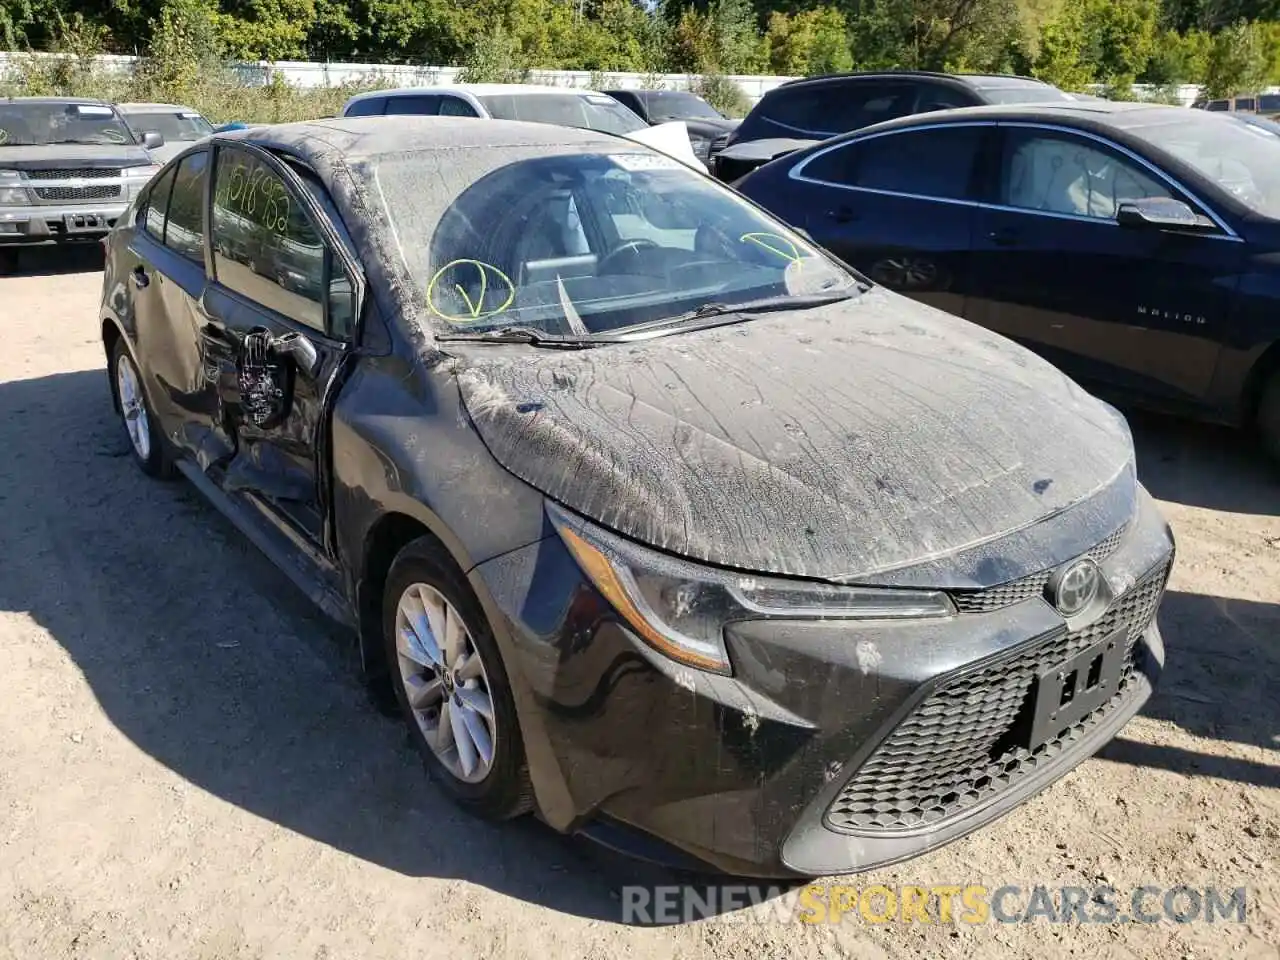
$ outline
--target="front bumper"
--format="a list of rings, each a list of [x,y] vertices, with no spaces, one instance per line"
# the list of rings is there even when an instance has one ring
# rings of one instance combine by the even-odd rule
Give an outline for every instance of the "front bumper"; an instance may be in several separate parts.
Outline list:
[[[0,245],[32,245],[97,240],[109,233],[128,207],[128,199],[112,202],[0,207]]]
[[[479,566],[471,575],[500,611],[495,624],[513,678],[535,793],[544,818],[558,829],[573,830],[600,816],[652,836],[717,869],[744,876],[810,876],[855,872],[912,857],[971,832],[1017,806],[1102,747],[1149,698],[1164,662],[1163,646],[1154,618],[1172,564],[1173,544],[1169,529],[1146,492],[1123,535],[1099,544],[1099,563],[1112,599],[1084,622],[1067,622],[1038,594],[997,586],[996,604],[970,603],[967,612],[942,620],[908,622],[752,621],[725,630],[734,676],[714,676],[672,663],[635,638],[582,574],[555,535]],[[1125,661],[1118,694],[1047,743],[1032,743],[1024,733],[1038,673],[1122,632]]]

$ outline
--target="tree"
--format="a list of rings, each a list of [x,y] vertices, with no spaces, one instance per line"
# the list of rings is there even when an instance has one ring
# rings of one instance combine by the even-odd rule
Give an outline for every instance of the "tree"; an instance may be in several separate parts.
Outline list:
[[[1207,57],[1204,86],[1206,95],[1213,98],[1229,97],[1242,93],[1254,93],[1264,86],[1269,71],[1263,33],[1258,24],[1240,20],[1220,32],[1214,38]]]
[[[791,15],[775,11],[770,16],[765,33],[765,55],[772,73],[789,76],[802,75],[806,76],[851,70],[853,64],[846,21],[842,13],[833,7],[820,7]]]

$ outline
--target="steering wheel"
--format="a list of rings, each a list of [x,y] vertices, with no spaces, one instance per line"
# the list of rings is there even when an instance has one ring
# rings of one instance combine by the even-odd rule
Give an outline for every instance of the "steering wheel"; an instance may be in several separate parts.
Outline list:
[[[645,249],[656,249],[660,246],[653,240],[646,238],[638,238],[623,242],[603,256],[597,263],[597,273],[602,274],[613,272],[606,267],[612,266],[616,260],[627,254],[634,255]]]

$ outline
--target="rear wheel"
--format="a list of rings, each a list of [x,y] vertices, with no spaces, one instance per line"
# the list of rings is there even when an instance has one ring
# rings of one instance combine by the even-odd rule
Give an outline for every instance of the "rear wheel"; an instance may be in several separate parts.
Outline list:
[[[135,461],[146,475],[167,480],[173,475],[173,468],[142,387],[139,372],[123,341],[118,339],[113,350],[110,373],[117,404]]]
[[[514,705],[504,665],[480,605],[461,574],[439,555],[439,547],[426,537],[409,544],[396,559],[388,575],[383,604],[384,642],[391,681],[411,738],[433,777],[459,805],[486,819],[503,820],[528,811],[532,805],[526,762]]]

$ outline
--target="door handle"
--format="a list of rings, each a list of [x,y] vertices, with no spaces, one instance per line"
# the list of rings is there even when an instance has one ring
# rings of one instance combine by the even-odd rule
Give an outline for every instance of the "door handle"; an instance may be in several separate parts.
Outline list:
[[[1012,228],[1003,228],[988,232],[986,236],[996,246],[1008,247],[1018,245],[1019,241],[1019,236],[1018,231]]]
[[[134,268],[132,272],[132,278],[135,286],[140,289],[147,287],[150,281],[147,272],[143,267],[139,265]]]
[[[859,218],[860,215],[847,206],[842,206],[827,212],[828,218],[837,223],[846,223],[851,222]]]

